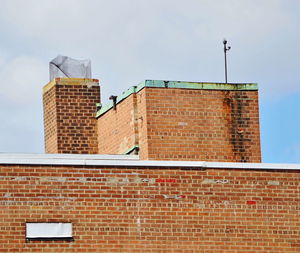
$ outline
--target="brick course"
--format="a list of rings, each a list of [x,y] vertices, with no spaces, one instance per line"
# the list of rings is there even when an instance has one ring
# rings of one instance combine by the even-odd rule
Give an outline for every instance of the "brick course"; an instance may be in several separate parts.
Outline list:
[[[145,167],[67,166],[24,165],[0,165],[0,252],[174,252],[281,252],[300,252],[300,239],[299,171],[276,170],[272,171],[232,169],[214,169],[162,167],[149,168]],[[25,241],[25,222],[72,222],[73,226],[74,241]]]

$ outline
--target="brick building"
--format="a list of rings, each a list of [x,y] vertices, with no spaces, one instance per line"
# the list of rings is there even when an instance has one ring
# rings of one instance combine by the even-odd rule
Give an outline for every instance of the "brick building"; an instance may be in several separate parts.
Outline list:
[[[97,113],[95,103],[100,101],[99,94],[99,85],[97,79],[61,78],[56,78],[44,87],[45,140],[47,153],[78,153],[101,154],[128,154],[133,152],[139,153],[141,160],[197,160],[235,162],[261,162],[258,105],[258,92],[256,84],[194,83],[190,82],[147,80],[136,86],[130,88],[114,99],[110,104],[102,106],[100,102]]]
[[[112,96],[111,104],[101,106],[99,82],[95,79],[55,78],[43,88],[44,103],[45,149],[47,154],[40,155],[0,154],[1,191],[0,198],[0,252],[179,252],[300,252],[300,206],[299,165],[261,163],[258,106],[258,92],[256,84],[229,84],[147,80],[129,89],[117,97]]]

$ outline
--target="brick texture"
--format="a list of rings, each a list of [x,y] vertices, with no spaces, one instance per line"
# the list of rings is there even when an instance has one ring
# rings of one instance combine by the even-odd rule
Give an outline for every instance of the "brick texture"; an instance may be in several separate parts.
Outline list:
[[[220,252],[300,252],[300,223],[299,172],[286,170],[268,171],[212,169],[161,168],[107,167],[45,166],[27,166],[0,165],[0,252],[169,252],[173,253]],[[25,241],[25,222],[72,222],[74,241]]]
[[[98,152],[96,120],[95,118],[96,104],[100,102],[100,90],[98,80],[92,79],[66,78],[57,78],[46,86],[45,86],[43,95],[44,113],[45,149],[46,153],[70,153],[95,154]]]
[[[56,87],[52,87],[52,88],[44,93],[43,94],[44,125],[44,132],[45,148],[45,152],[48,153],[58,153],[58,134],[57,113],[56,92]]]
[[[165,89],[146,88],[146,99],[148,154],[144,159],[169,160],[196,160],[238,162],[261,162],[259,125],[258,102],[258,95],[257,91],[232,91],[210,90]]]
[[[98,118],[99,153],[121,153],[135,143],[140,146],[140,159],[163,160],[196,160],[228,162],[261,162],[258,102],[258,91],[195,90],[164,88],[151,88],[147,87],[125,99],[117,105],[117,110],[112,109]]]
[[[112,109],[104,115],[98,119],[97,123],[98,137],[98,154],[121,154],[125,153],[136,145],[138,144],[138,140],[137,119],[137,115],[136,94],[131,94],[127,99],[120,103],[116,105],[116,110]]]

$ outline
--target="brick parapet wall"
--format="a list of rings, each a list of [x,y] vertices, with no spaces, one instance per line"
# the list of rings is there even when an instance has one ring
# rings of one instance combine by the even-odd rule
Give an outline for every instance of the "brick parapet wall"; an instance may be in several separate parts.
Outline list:
[[[110,109],[98,118],[98,133],[99,153],[113,153],[120,154],[135,145],[140,145],[140,158],[144,160],[194,160],[238,162],[261,162],[258,99],[258,90],[241,91],[188,89],[168,88],[154,88],[146,87],[132,94],[117,104],[117,110]]]
[[[147,106],[146,93],[146,89],[141,89],[137,94],[137,108],[138,114],[137,121],[138,129],[137,127],[138,135],[139,155],[140,159],[147,159],[149,150],[148,148],[149,144],[151,141],[148,137],[148,123],[149,125],[147,114]]]
[[[57,78],[44,87],[43,99],[44,107],[45,149],[46,153],[69,153],[92,154],[97,154],[98,150],[97,135],[97,122],[95,118],[96,108],[96,103],[100,103],[100,88],[97,79]]]
[[[299,171],[289,171],[281,170],[273,171],[232,169],[163,168],[84,166],[62,166],[0,165],[0,252],[156,252],[300,252],[300,204],[300,176]],[[25,222],[72,222],[74,241],[25,241]]]
[[[167,160],[194,160],[238,162],[261,162],[259,121],[258,100],[258,90],[247,91],[213,90],[198,90],[163,88],[152,88],[146,87],[146,105],[148,136],[148,153],[146,157],[140,157],[144,159]]]
[[[148,144],[149,140],[147,138],[147,124],[145,88],[140,91],[132,94],[117,104],[115,109],[112,108],[106,112],[97,119],[98,143],[98,154],[123,154],[138,146],[140,157],[146,157],[148,153]]]
[[[137,115],[136,94],[131,94],[127,99],[117,104],[116,109],[112,109],[105,113],[105,114],[98,118],[97,122],[98,140],[98,154],[124,154],[136,145],[138,145],[137,120]]]

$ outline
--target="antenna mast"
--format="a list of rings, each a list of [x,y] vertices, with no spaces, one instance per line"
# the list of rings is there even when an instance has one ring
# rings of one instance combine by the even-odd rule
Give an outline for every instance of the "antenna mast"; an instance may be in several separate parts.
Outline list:
[[[224,49],[225,63],[225,83],[227,83],[227,59],[226,55],[227,51],[228,51],[232,48],[229,46],[227,46],[227,41],[225,38],[223,41]]]

